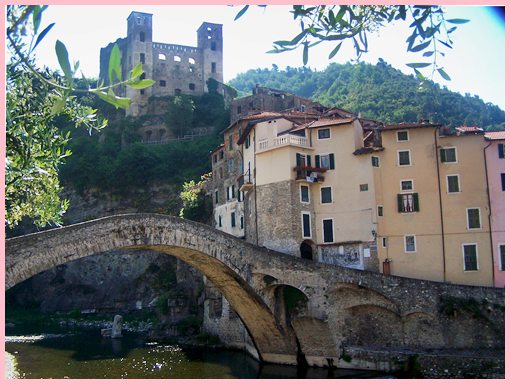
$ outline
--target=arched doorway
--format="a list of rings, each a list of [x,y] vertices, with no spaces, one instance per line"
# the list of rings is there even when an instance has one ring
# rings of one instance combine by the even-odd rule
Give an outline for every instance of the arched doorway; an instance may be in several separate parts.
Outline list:
[[[303,241],[301,244],[300,248],[300,252],[301,258],[311,260],[313,260],[313,249],[311,244],[307,241]]]

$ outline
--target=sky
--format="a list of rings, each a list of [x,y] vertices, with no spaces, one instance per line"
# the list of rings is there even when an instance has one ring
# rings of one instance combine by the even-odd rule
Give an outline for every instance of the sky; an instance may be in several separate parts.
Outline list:
[[[291,5],[273,5],[263,8],[253,6],[239,20],[233,21],[241,6],[169,5],[158,6],[134,5],[127,6],[51,5],[44,14],[41,29],[53,21],[56,25],[36,49],[37,63],[57,69],[58,65],[54,49],[55,41],[59,38],[66,46],[72,61],[80,60],[80,69],[86,77],[97,77],[99,73],[99,53],[101,48],[121,37],[125,37],[127,32],[126,20],[131,11],[139,11],[153,14],[153,41],[157,42],[196,46],[196,31],[203,21],[223,24],[224,56],[224,82],[228,82],[238,74],[254,68],[271,68],[274,63],[280,68],[302,66],[302,50],[278,54],[268,54],[274,40],[289,40],[301,31],[290,13]],[[504,22],[490,7],[462,6],[446,6],[446,18],[463,18],[471,21],[459,26],[452,36],[454,43],[452,50],[446,50],[446,56],[441,63],[452,80],[447,82],[437,74],[433,77],[434,81],[462,94],[478,95],[481,99],[505,109],[505,31]],[[409,35],[408,22],[400,25],[384,28],[369,37],[369,52],[362,57],[363,61],[375,64],[380,58],[408,75],[414,73],[405,63],[422,61],[420,55],[406,53],[405,39]],[[328,55],[335,45],[317,46],[310,50],[308,67],[318,70],[326,68],[331,62],[344,63],[351,61],[356,57],[350,44],[344,44],[333,60],[328,60]]]

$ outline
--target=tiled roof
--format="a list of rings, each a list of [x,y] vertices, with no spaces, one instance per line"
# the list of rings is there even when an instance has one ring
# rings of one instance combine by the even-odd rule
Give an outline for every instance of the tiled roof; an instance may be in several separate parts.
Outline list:
[[[455,128],[458,133],[462,134],[466,134],[479,133],[484,132],[482,128],[476,127],[472,127],[463,126]]]
[[[210,154],[212,154],[216,152],[224,147],[224,143],[221,144],[212,150],[211,149]]]
[[[485,132],[484,136],[486,140],[504,140],[505,138],[505,131],[494,131],[492,132]]]
[[[327,118],[323,118],[316,121],[309,125],[310,128],[315,128],[332,125],[346,124],[350,123],[355,120],[353,119],[355,118],[335,118],[331,119]]]
[[[385,131],[389,130],[410,129],[417,128],[441,127],[442,125],[441,124],[437,124],[431,123],[427,121],[421,121],[423,122],[407,123],[408,122],[401,123],[394,125],[384,125],[381,129]]]

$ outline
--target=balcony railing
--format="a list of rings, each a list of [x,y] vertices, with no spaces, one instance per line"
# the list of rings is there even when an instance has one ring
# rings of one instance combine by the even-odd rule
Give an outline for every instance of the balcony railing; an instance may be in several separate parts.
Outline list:
[[[297,136],[295,135],[290,135],[288,134],[286,135],[279,136],[273,139],[263,139],[259,141],[259,150],[266,150],[280,147],[290,145],[302,147],[309,147],[306,137]]]
[[[253,182],[250,168],[249,170],[238,178],[238,188],[241,192],[246,191],[252,188],[253,186]]]
[[[321,168],[309,166],[303,166],[298,166],[294,167],[294,171],[296,171],[296,180],[311,182],[324,182],[324,173],[328,170],[325,168]]]

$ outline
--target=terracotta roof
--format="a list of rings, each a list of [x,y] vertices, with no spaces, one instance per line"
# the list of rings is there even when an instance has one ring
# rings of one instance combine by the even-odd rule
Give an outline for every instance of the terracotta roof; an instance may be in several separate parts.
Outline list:
[[[455,128],[456,131],[461,134],[467,134],[480,133],[485,131],[481,128],[477,127],[472,127],[463,126]]]
[[[484,136],[486,140],[504,140],[505,138],[505,131],[493,131],[491,132],[485,132]]]
[[[427,121],[421,121],[423,122],[419,122],[411,123],[405,122],[393,125],[385,125],[380,129],[383,130],[392,130],[407,129],[420,128],[441,127],[442,125],[443,124],[439,124],[431,123]]]
[[[326,126],[334,125],[347,124],[352,122],[356,119],[352,118],[335,118],[331,119],[327,118],[323,118],[316,121],[309,125],[309,128],[316,128]]]

